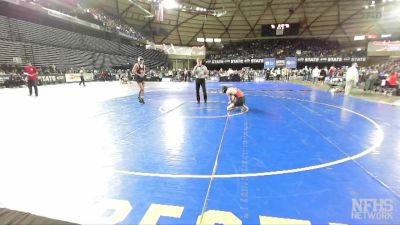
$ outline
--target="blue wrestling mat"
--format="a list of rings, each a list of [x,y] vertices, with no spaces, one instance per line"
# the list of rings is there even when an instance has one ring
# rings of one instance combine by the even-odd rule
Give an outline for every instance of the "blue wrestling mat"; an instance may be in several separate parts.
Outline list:
[[[263,224],[276,224],[286,220],[291,224],[400,224],[399,192],[400,193],[398,162],[392,161],[399,157],[399,139],[394,135],[399,125],[383,122],[394,116],[399,119],[400,108],[372,103],[318,91],[312,91],[302,86],[279,83],[241,83],[237,84],[246,94],[248,112],[233,111],[229,116],[226,110],[227,97],[220,93],[221,83],[208,84],[210,102],[197,105],[192,88],[184,90],[169,89],[152,91],[147,94],[149,101],[145,106],[137,105],[135,97],[115,99],[107,103],[110,111],[123,111],[122,115],[110,115],[107,120],[118,130],[116,146],[120,159],[115,167],[116,172],[113,199],[128,200],[133,206],[132,212],[124,219],[123,223],[139,224],[145,215],[150,218],[161,216],[156,224]]]

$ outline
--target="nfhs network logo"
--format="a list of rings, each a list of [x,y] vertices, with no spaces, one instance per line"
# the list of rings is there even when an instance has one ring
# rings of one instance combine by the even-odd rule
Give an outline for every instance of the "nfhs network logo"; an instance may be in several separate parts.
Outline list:
[[[393,219],[393,201],[390,199],[352,199],[352,219],[356,219],[361,220],[361,219],[376,220],[386,220]]]

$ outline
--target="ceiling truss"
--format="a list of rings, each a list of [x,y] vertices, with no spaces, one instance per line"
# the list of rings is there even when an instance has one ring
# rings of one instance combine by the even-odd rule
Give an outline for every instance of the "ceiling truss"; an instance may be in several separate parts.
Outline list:
[[[100,5],[106,10],[120,16],[125,21],[133,25],[137,30],[150,35],[154,42],[159,43],[182,45],[202,45],[197,42],[197,37],[212,38],[221,38],[224,43],[248,39],[261,39],[261,25],[275,23],[288,23],[299,22],[301,26],[298,37],[321,37],[329,39],[339,39],[343,41],[352,41],[354,34],[368,32],[385,32],[393,29],[388,28],[387,23],[377,19],[373,20],[363,17],[365,0],[359,0],[274,0],[254,0],[250,1],[244,0],[181,0],[181,4],[210,9],[224,9],[228,13],[221,17],[208,16],[175,10],[164,10],[165,21],[159,22],[153,18],[145,18],[145,14],[128,0],[84,0],[90,2],[92,6]],[[140,1],[141,6],[150,12],[154,7],[146,1]],[[384,7],[389,9],[396,7]],[[154,32],[160,30],[164,32]]]

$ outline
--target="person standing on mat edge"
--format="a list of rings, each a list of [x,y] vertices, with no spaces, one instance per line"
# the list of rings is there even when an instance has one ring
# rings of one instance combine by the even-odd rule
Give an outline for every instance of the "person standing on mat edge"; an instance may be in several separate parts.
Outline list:
[[[200,96],[199,89],[200,91],[200,86],[202,87],[204,102],[207,103],[207,98],[206,83],[206,79],[208,76],[209,72],[206,66],[202,64],[202,59],[197,58],[197,65],[194,67],[193,72],[192,72],[196,80],[196,92],[197,102],[199,105],[200,101]]]
[[[228,99],[228,105],[227,110],[230,111],[234,109],[236,108],[234,107],[239,107],[241,108],[241,112],[245,112],[246,111],[245,102],[245,97],[243,91],[242,92],[239,88],[233,87],[228,88],[227,86],[223,86],[222,91],[227,95]]]
[[[357,63],[353,63],[351,67],[347,70],[346,75],[345,95],[349,95],[350,94],[353,87],[354,86],[356,85],[359,79],[359,74],[357,68],[358,67]]]
[[[84,88],[85,87],[84,72],[83,66],[80,71],[80,80],[81,80],[79,84],[79,86],[83,83]]]
[[[28,86],[29,92],[29,96],[32,96],[32,87],[34,87],[35,91],[35,95],[37,98],[38,94],[38,89],[37,84],[38,76],[38,72],[36,67],[31,64],[33,63],[28,63],[28,65],[24,68],[24,72],[27,74]]]
[[[140,103],[144,104],[144,88],[145,70],[144,60],[143,58],[139,56],[138,59],[138,63],[135,64],[132,70],[133,75],[134,74],[136,82],[137,82],[140,89],[138,98]]]

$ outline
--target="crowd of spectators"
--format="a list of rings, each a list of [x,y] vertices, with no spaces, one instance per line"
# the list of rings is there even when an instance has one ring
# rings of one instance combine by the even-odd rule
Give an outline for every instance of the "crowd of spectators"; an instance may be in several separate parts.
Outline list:
[[[144,38],[141,33],[138,32],[131,26],[122,21],[119,17],[109,14],[100,9],[95,9],[91,8],[93,9],[88,9],[87,12],[91,13],[94,17],[96,19],[102,22],[103,26],[108,30],[114,32],[120,32],[130,36],[136,40],[140,40],[144,39]]]
[[[101,9],[87,8],[80,6],[77,0],[67,0],[62,2],[62,4],[56,4],[52,1],[44,0],[24,0],[24,1],[39,5],[43,7],[51,9],[68,15],[73,16],[91,23],[101,26],[105,27],[108,31],[112,32],[121,33],[127,35],[136,40],[145,40],[144,36],[139,32],[138,32],[131,26],[127,24],[118,17],[108,13]],[[70,7],[65,7],[66,4]]]
[[[289,80],[299,80],[311,82],[315,85],[327,84],[333,87],[337,87],[344,92],[345,82],[348,76],[347,75],[350,67],[346,66],[337,67],[333,66],[305,66],[304,68],[292,69],[278,67],[271,69],[257,70],[247,67],[245,67],[240,70],[230,68],[227,70],[222,69],[210,71],[210,79],[225,81],[245,81],[268,80],[288,81]],[[400,95],[398,81],[400,77],[400,60],[389,60],[388,62],[381,64],[374,65],[366,67],[356,67],[357,75],[355,78],[355,86],[362,89],[365,91],[373,91],[393,95]]]
[[[22,75],[23,73],[24,65],[19,65],[5,64],[1,64],[0,67],[0,76],[3,75],[7,76],[10,75]],[[66,70],[61,70],[57,68],[53,65],[49,65],[51,66],[47,66],[37,67],[39,74],[55,74],[55,73],[59,74],[66,73]]]
[[[373,65],[367,68],[367,70],[372,70],[370,69],[376,68],[379,72],[379,76],[385,76],[389,74],[394,71],[398,73],[400,73],[400,60],[391,60],[383,64],[381,64]]]
[[[270,39],[266,40],[256,40],[254,41],[225,44],[221,50],[208,54],[207,58],[212,59],[243,59],[254,58],[277,57],[291,56],[312,57],[336,57],[340,56],[344,57],[349,56],[365,56],[365,51],[359,51],[349,52],[341,50],[340,45],[337,41],[324,40],[320,39]]]

